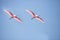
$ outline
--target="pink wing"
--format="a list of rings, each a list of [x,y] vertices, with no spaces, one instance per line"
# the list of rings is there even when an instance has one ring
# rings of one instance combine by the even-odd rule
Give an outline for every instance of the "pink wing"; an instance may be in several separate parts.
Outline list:
[[[13,15],[13,13],[8,10],[4,10],[11,18]]]
[[[22,20],[16,16],[15,15],[14,19],[21,23],[22,23]]]
[[[26,11],[34,17],[35,15],[31,10],[27,10],[26,8]]]
[[[43,19],[38,16],[36,19],[43,23],[45,23]]]

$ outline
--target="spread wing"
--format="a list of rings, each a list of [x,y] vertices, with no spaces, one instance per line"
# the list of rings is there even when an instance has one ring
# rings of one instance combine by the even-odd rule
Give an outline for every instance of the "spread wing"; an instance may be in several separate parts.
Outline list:
[[[26,11],[34,17],[35,15],[31,10],[27,10],[26,8]]]
[[[13,15],[13,13],[8,10],[4,10],[11,18]]]
[[[14,19],[21,23],[22,23],[22,20],[16,16],[15,15]]]
[[[45,23],[43,19],[38,16],[37,17],[36,19],[43,23]]]

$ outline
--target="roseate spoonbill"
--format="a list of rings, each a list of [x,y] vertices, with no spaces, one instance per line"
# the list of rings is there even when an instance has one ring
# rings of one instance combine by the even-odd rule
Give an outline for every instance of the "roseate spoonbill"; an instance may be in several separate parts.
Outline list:
[[[11,11],[4,9],[4,13],[5,12],[12,18],[16,20],[21,23],[22,23],[22,20],[12,13]]]
[[[43,19],[34,13],[33,11],[26,9],[26,13],[27,12],[33,16],[32,20],[33,19],[36,18],[38,20],[43,23],[45,23]]]

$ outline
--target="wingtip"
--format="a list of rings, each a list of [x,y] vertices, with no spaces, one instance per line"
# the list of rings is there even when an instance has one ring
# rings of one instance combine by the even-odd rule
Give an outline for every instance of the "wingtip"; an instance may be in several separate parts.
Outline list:
[[[23,21],[22,20],[18,22],[22,23],[20,24],[23,24]]]
[[[3,9],[3,11],[6,11],[6,9]]]
[[[26,9],[24,10],[29,13],[30,13],[30,10]]]
[[[3,11],[9,10],[7,9],[3,9]]]
[[[9,10],[7,9],[3,9],[4,12],[9,13]]]
[[[25,11],[28,11],[28,9],[25,9]]]
[[[4,12],[7,12],[7,9],[3,9]]]
[[[29,12],[31,10],[29,9],[25,9],[25,11]]]
[[[3,11],[6,11],[6,9],[3,9]]]

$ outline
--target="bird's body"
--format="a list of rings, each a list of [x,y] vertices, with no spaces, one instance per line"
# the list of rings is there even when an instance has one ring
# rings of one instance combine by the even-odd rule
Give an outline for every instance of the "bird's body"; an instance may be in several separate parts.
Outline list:
[[[22,23],[22,20],[15,15],[11,12],[8,10],[4,10],[10,17],[18,21],[18,22]]]
[[[44,20],[37,15],[33,12],[30,10],[25,10],[34,17],[31,19],[35,18],[40,21],[40,22],[45,23]]]

